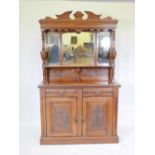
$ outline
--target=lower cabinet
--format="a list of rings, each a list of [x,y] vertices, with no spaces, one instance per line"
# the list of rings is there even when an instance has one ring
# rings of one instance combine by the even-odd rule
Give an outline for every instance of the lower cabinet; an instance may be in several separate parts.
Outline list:
[[[60,89],[61,94],[57,93],[60,91],[57,89],[53,89],[49,90],[44,89],[44,96],[41,101],[42,101],[41,106],[42,112],[41,110],[42,116],[41,114],[42,131],[41,144],[74,143],[111,143],[118,142],[118,138],[116,133],[117,123],[117,96],[115,96],[117,89],[97,89],[93,89],[93,93],[90,87],[88,93],[81,89],[76,89],[72,90],[65,88],[67,89]],[[101,92],[98,94],[98,90]]]

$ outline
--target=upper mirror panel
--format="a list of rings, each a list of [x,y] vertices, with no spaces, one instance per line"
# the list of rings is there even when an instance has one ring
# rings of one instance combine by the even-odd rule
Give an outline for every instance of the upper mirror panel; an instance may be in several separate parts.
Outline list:
[[[74,33],[72,32],[70,33],[65,33],[62,35],[63,49],[63,64],[68,65],[93,65],[94,63],[94,34],[89,32]]]
[[[110,40],[110,32],[99,32],[97,36],[97,42],[98,58],[98,63],[103,64],[109,64],[109,52],[111,43]]]
[[[59,33],[53,32],[47,32],[46,35],[46,51],[47,51],[49,56],[48,59],[49,63],[54,64],[59,64],[59,54],[60,40]]]

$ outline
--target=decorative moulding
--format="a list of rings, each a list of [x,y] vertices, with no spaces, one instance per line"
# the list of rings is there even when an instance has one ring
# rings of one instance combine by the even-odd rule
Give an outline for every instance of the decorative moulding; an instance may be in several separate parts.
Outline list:
[[[53,31],[88,31],[94,31],[93,27],[94,29],[95,27],[96,31],[100,31],[106,29],[106,28],[111,29],[115,29],[118,21],[117,19],[114,19],[109,16],[104,18],[101,18],[101,15],[98,15],[90,11],[86,11],[85,10],[85,14],[81,12],[82,11],[78,11],[74,13],[71,11],[67,11],[60,15],[56,15],[57,18],[55,19],[51,17],[47,17],[43,19],[39,20],[40,26],[43,32],[44,31],[50,30]],[[87,17],[88,18],[84,18],[84,16],[86,13]],[[73,19],[69,17],[72,15],[73,17]],[[65,21],[65,25],[64,23]]]

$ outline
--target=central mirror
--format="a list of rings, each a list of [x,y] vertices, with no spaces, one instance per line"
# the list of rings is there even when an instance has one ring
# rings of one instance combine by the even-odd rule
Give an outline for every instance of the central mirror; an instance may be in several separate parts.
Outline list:
[[[70,33],[63,33],[62,37],[63,47],[63,64],[68,65],[93,65],[94,63],[94,34],[90,32],[80,32],[82,33],[70,32],[72,33],[68,32]]]

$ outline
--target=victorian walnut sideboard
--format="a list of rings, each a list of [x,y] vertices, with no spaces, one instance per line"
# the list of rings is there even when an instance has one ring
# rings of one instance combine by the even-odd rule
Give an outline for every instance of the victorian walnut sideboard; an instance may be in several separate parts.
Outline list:
[[[45,17],[47,18],[39,20],[42,37],[42,49],[41,53],[43,74],[43,82],[39,85],[40,91],[41,128],[41,135],[40,144],[54,144],[99,143],[118,143],[117,128],[118,97],[118,93],[120,85],[115,82],[114,78],[115,60],[116,56],[115,45],[115,31],[118,20],[109,17],[101,18],[101,15],[97,15],[90,11],[86,11],[83,13],[79,11],[73,13],[69,11],[57,16],[57,18]]]

